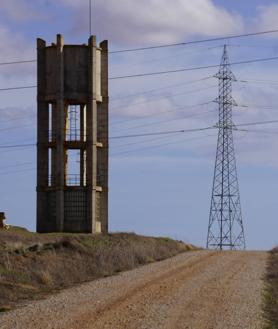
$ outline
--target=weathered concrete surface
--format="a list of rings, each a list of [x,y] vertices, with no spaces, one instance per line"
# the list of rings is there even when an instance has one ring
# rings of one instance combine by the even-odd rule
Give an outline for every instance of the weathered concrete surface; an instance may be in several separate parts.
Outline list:
[[[37,39],[38,65],[38,116],[37,187],[37,231],[42,233],[51,232],[98,233],[108,231],[108,102],[108,41],[103,41],[98,48],[95,35],[89,38],[88,44],[78,45],[65,45],[62,35],[58,35],[56,44],[47,46],[45,40]],[[70,150],[78,150],[80,154],[80,167],[76,174],[74,186],[68,185],[68,155]],[[70,123],[70,106],[77,106],[80,110],[76,116],[74,129]],[[75,135],[72,140],[67,137]],[[73,128],[75,133],[70,134]]]
[[[165,261],[145,266],[135,270],[123,273],[117,276],[99,280],[69,289],[59,294],[42,301],[34,303],[0,317],[1,329],[35,329],[39,328],[66,329],[162,329],[262,329],[261,307],[262,277],[266,266],[267,252],[226,252],[198,251],[185,253]]]

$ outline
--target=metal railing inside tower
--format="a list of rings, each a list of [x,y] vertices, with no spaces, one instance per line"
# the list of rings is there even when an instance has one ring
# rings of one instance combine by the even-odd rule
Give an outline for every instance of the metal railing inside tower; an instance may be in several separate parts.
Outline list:
[[[72,141],[76,141],[80,140],[80,106],[72,105],[71,104],[68,108],[67,118],[66,133],[66,140]],[[79,126],[78,124],[79,122]]]
[[[85,114],[86,110],[86,106],[78,105],[70,105],[67,107],[66,114],[66,123],[65,140],[68,141],[86,141],[86,116]]]

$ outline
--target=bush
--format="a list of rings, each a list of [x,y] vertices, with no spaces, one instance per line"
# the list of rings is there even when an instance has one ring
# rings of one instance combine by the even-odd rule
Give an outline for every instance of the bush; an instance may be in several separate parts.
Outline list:
[[[264,296],[265,305],[264,306],[264,312],[266,323],[265,329],[278,329],[278,248],[276,248],[270,252],[268,265],[267,268],[267,272],[265,277],[266,285]]]

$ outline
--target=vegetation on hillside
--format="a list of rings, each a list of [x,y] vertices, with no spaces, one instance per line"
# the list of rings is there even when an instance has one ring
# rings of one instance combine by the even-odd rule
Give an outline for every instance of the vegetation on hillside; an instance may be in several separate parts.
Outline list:
[[[45,294],[79,283],[115,274],[121,271],[132,269],[140,265],[155,261],[162,260],[193,248],[192,246],[166,238],[156,238],[139,236],[134,234],[121,233],[102,235],[70,234],[38,234],[19,229],[19,228],[8,230],[0,230],[0,311],[8,310],[22,300],[41,297]]]
[[[265,278],[266,282],[265,301],[264,312],[266,320],[266,324],[265,329],[278,329],[278,247],[271,251],[267,268],[267,272]]]

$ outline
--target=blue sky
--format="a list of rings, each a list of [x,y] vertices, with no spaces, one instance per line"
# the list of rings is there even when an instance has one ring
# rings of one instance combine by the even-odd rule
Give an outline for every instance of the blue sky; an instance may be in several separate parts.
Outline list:
[[[170,236],[203,246],[206,239],[215,155],[217,130],[206,132],[117,140],[111,140],[110,157],[110,231],[133,231],[141,234]],[[274,1],[228,1],[214,0],[175,1],[94,0],[93,30],[100,40],[108,38],[111,50],[169,43],[278,28],[278,4]],[[217,107],[213,100],[218,96],[217,80],[212,77],[218,70],[212,69],[135,79],[110,81],[110,136],[146,133],[164,130],[196,128],[209,126],[217,123]],[[268,249],[278,243],[278,157],[277,124],[253,127],[250,132],[235,132],[234,136],[244,224],[248,249]],[[36,59],[36,37],[42,37],[49,43],[55,41],[56,33],[63,33],[66,43],[85,43],[88,38],[88,0],[1,0],[0,15],[0,62]],[[1,149],[0,180],[0,211],[6,211],[9,223],[35,229],[36,149],[30,148]],[[234,122],[239,123],[278,119],[277,96],[278,76],[277,61],[236,66],[232,68],[238,80],[234,85],[234,97],[240,106],[234,109]],[[110,55],[110,76],[169,70],[188,67],[218,64],[221,58],[224,41],[189,46],[169,48],[133,53]],[[13,91],[1,91],[0,126],[1,145],[36,143],[36,89]],[[253,37],[227,41],[231,62],[251,59],[278,56],[278,33],[262,37]],[[36,63],[0,66],[0,88],[30,85],[36,85]]]

